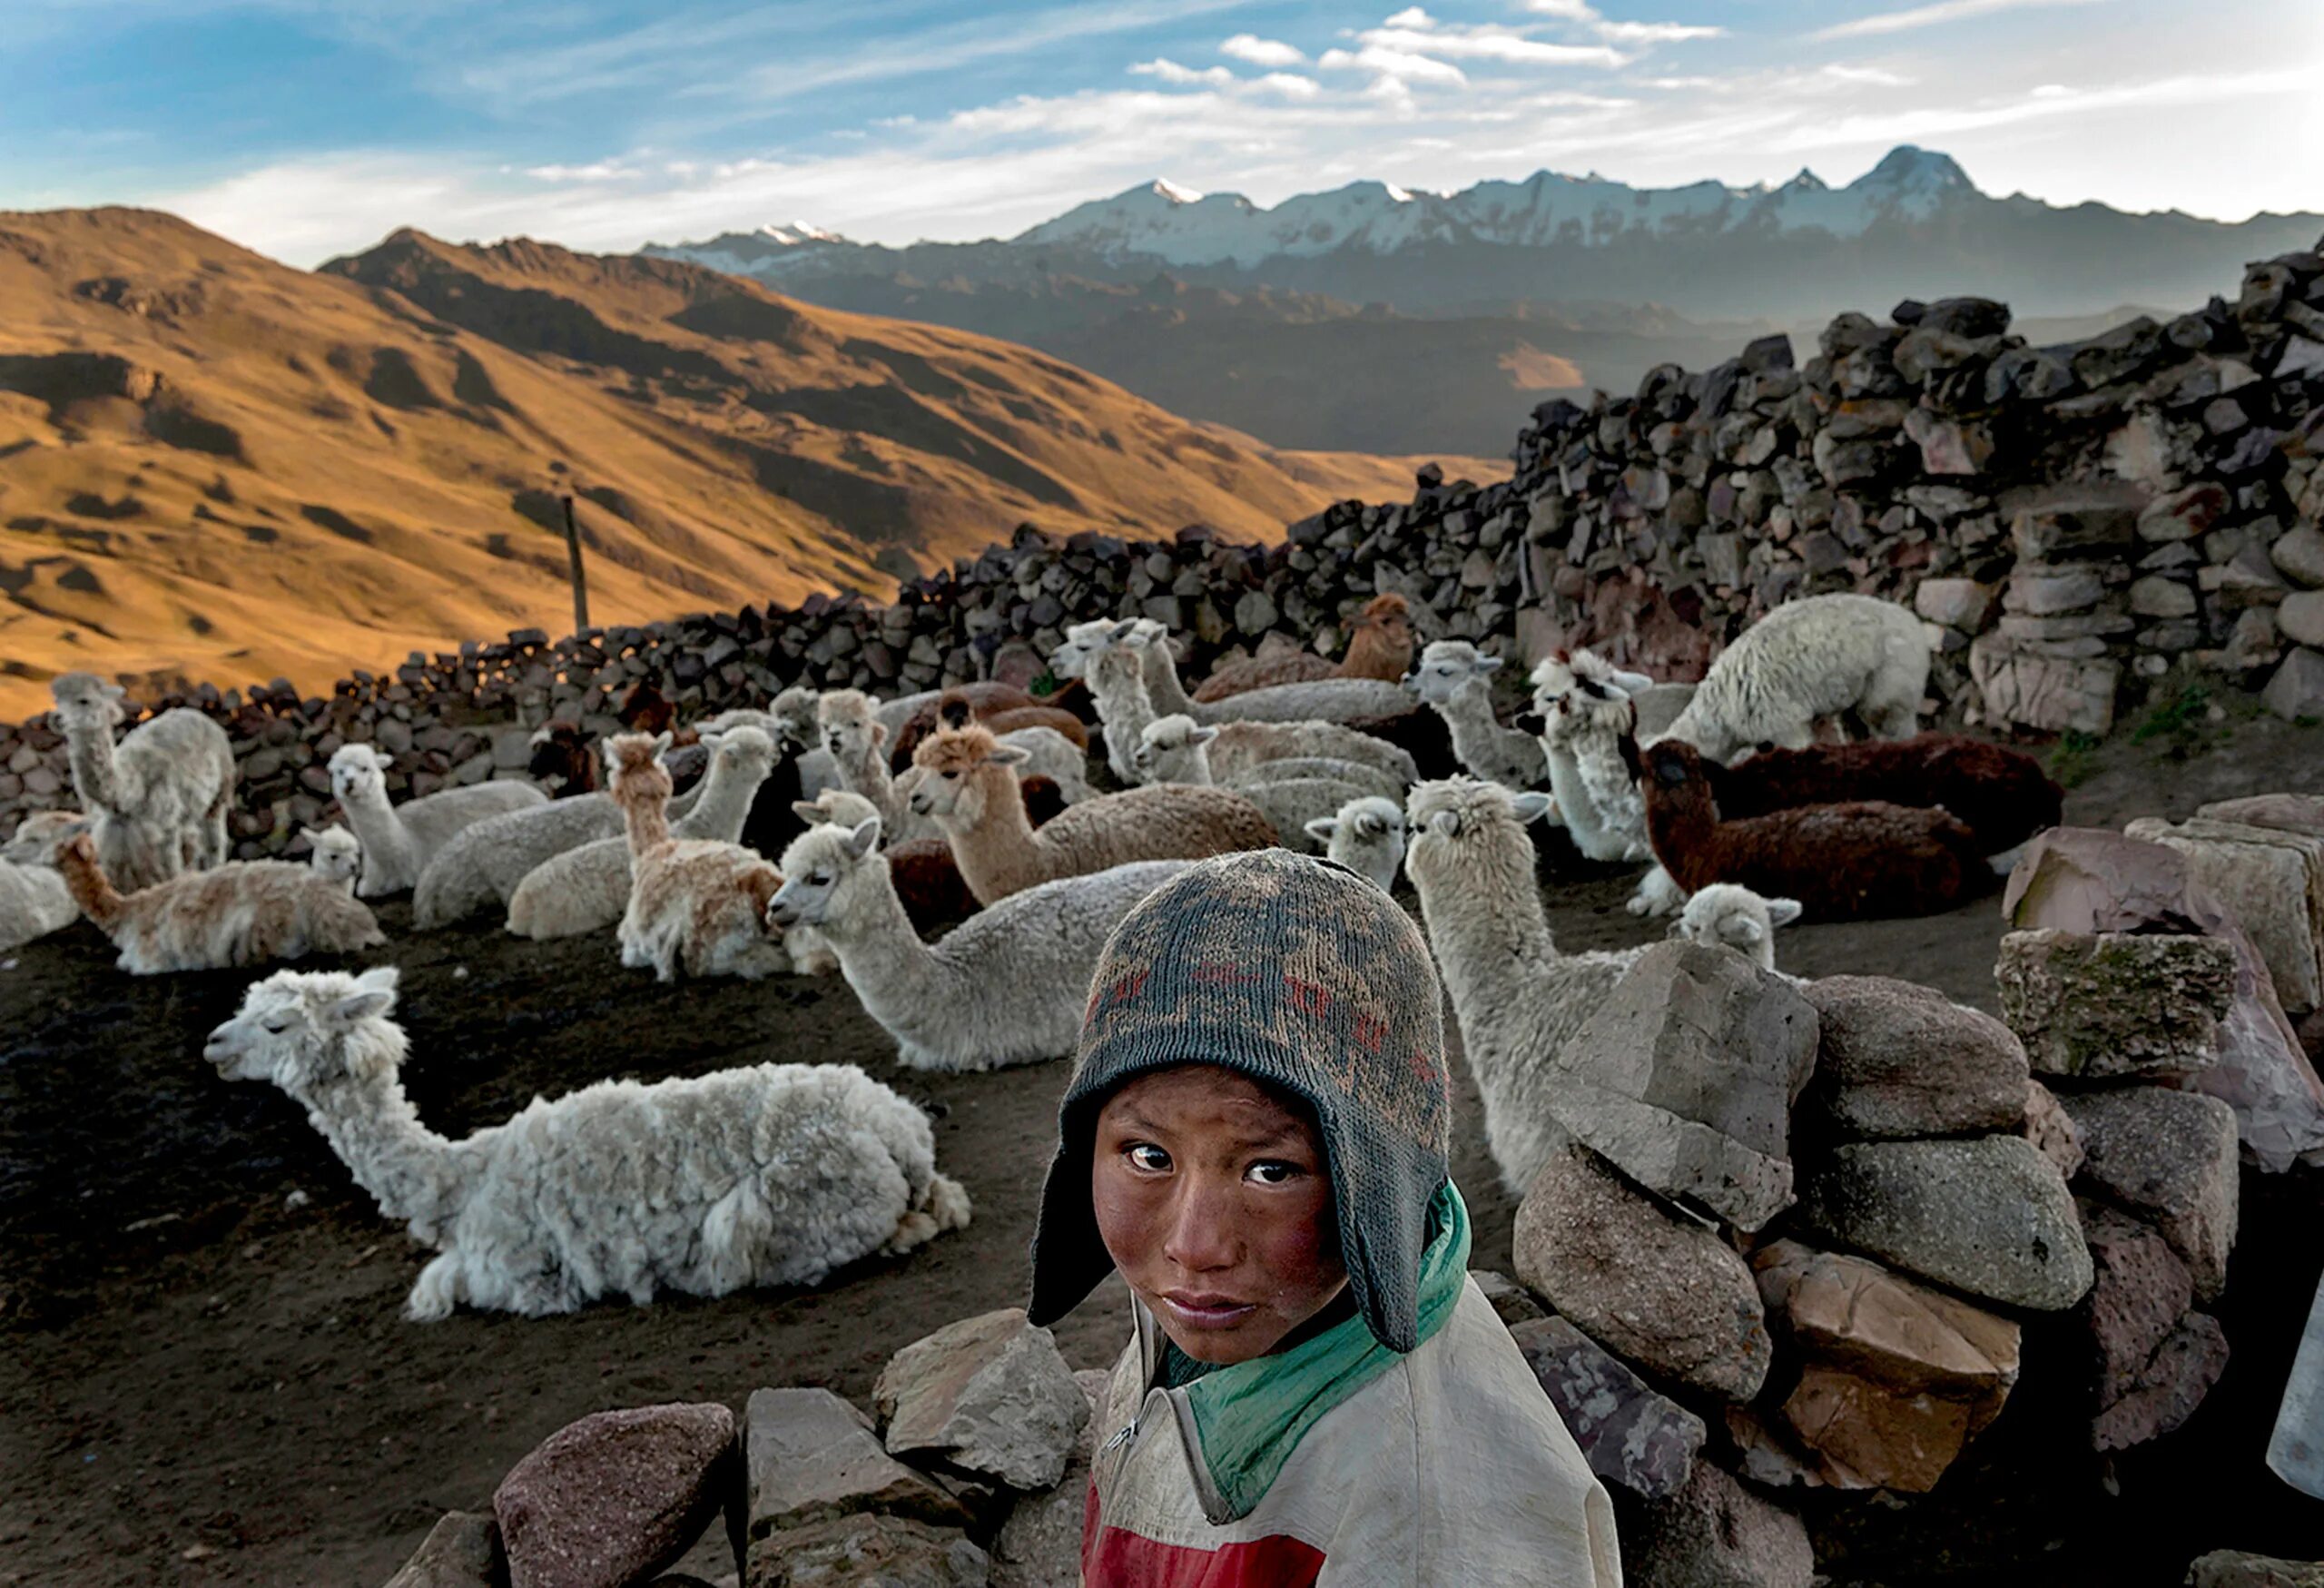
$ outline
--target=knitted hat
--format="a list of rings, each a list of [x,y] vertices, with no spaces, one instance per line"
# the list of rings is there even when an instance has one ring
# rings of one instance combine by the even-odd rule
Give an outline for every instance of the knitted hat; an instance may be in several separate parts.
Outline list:
[[[1375,1340],[1403,1353],[1418,1345],[1417,1289],[1432,1198],[1448,1178],[1450,1103],[1437,972],[1409,914],[1369,880],[1334,863],[1273,849],[1225,855],[1195,864],[1140,902],[1118,927],[1101,956],[1082,1031],[1075,1075],[1060,1105],[1059,1146],[1049,1174],[1032,1252],[1031,1321],[1047,1325],[1076,1307],[1113,1267],[1097,1228],[1089,1184],[1097,1116],[1112,1092],[1138,1075],[1183,1064],[1216,1064],[1295,1095],[1313,1110],[1323,1140],[1344,1260],[1357,1306]]]

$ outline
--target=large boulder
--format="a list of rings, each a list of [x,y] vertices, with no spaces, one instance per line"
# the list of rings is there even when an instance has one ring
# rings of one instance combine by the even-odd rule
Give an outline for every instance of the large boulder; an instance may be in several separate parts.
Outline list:
[[[2212,1300],[2222,1291],[2237,1230],[2239,1205],[2239,1156],[2233,1112],[2215,1098],[2153,1087],[2125,1087],[2063,1097],[2061,1100],[2073,1119],[2086,1156],[2078,1182],[2156,1228],[2189,1267],[2198,1299]]]
[[[707,1403],[667,1405],[590,1415],[553,1435],[509,1470],[494,1495],[494,1506],[513,1588],[622,1588],[652,1576],[684,1555],[725,1504],[736,1479],[734,1418],[727,1406]]]
[[[1673,941],[1649,947],[1563,1048],[1549,1098],[1557,1119],[1573,1137],[1644,1187],[1748,1230],[1759,1228],[1791,1201],[1788,1130],[1790,1111],[1815,1065],[1817,1015],[1791,985],[1732,951]]]
[[[1637,1524],[1625,1529],[1621,1543],[1625,1579],[1645,1588],[1808,1588],[1815,1576],[1815,1555],[1805,1526],[1797,1515],[1756,1494],[1710,1462],[1698,1461],[1687,1486],[1679,1494],[1644,1508]]]
[[[771,1537],[807,1524],[862,1512],[893,1514],[939,1526],[964,1526],[971,1517],[960,1500],[933,1480],[890,1456],[879,1442],[871,1421],[855,1406],[826,1389],[812,1387],[759,1389],[748,1400],[745,1415],[748,1480],[747,1536],[752,1553]]]
[[[2091,1265],[2070,1195],[2057,1169],[2021,1136],[1990,1136],[1967,1139],[1850,1143],[1837,1147],[1803,1182],[1798,1227],[1924,1278],[1998,1302],[2035,1311],[2072,1307],[2090,1287]]]
[[[1816,1116],[1837,1135],[1851,1138],[1906,1138],[2014,1129],[2027,1117],[2027,1056],[2009,1029],[1992,1017],[1954,1002],[1930,987],[1881,976],[1835,976],[1809,983],[1805,991],[1819,1019],[1820,1048],[1807,1100]]]
[[[2102,1203],[2084,1205],[2085,1235],[2093,1255],[2096,1279],[2083,1308],[2095,1352],[2093,1444],[2100,1452],[2130,1448],[2172,1431],[2199,1406],[2225,1365],[2225,1339],[2213,1319],[2191,1312],[2194,1283],[2186,1267],[2157,1231]]]
[[[494,1517],[487,1514],[455,1511],[441,1517],[415,1553],[387,1583],[384,1588],[493,1588],[506,1579],[506,1566]]]
[[[956,1322],[906,1347],[890,1360],[873,1392],[890,1454],[939,1460],[960,1471],[1025,1491],[1056,1485],[1070,1459],[1090,1408],[1048,1329],[1030,1327],[1022,1309],[1007,1308]]]
[[[2091,934],[2039,930],[2010,932],[2002,940],[1994,970],[2001,1007],[2034,1070],[2041,1074],[2088,1080],[2191,1076],[2218,1062],[2218,1021],[2233,1001],[2237,963],[2233,945],[2199,934]]]
[[[1597,1476],[1648,1499],[1667,1498],[1685,1485],[1708,1433],[1702,1419],[1659,1393],[1567,1320],[1553,1317],[1515,1323],[1510,1332]]]
[[[2176,824],[2158,818],[2140,818],[2125,826],[2126,837],[2163,843],[2188,855],[2192,877],[2211,889],[2246,930],[2268,966],[2280,1001],[2287,1010],[2304,1011],[2324,1004],[2324,960],[2319,959],[2319,942],[2324,942],[2324,838],[2275,828],[2198,818]]]
[[[1524,1283],[1601,1345],[1663,1376],[1728,1399],[1749,1400],[1763,1383],[1772,1356],[1762,1305],[1748,1267],[1735,1251],[1709,1229],[1679,1221],[1587,1149],[1570,1144],[1549,1159],[1521,1202],[1512,1236],[1513,1264]]]

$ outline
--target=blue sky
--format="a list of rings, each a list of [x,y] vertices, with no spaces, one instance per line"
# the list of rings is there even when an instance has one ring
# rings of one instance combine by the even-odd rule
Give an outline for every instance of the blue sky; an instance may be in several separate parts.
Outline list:
[[[1001,235],[1156,175],[1265,202],[1365,177],[1437,192],[1545,167],[1652,184],[1785,180],[1804,165],[1842,183],[1903,141],[1952,153],[1986,192],[2240,219],[2258,210],[2324,209],[2324,2],[2294,0],[1449,0],[1424,8],[1254,0],[782,1],[502,0],[0,0],[0,209],[130,202],[163,207],[300,265],[366,246],[406,222],[459,240],[527,233],[601,251],[799,219],[883,242]]]

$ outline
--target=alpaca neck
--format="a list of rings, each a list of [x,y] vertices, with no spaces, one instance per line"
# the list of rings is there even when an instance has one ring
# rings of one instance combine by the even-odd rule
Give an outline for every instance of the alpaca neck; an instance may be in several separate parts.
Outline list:
[[[1525,853],[1486,857],[1482,873],[1448,879],[1442,888],[1420,887],[1420,896],[1431,942],[1445,983],[1465,1032],[1472,1024],[1488,1027],[1507,1021],[1533,1024],[1522,987],[1545,973],[1559,957],[1532,879],[1531,845],[1518,833],[1513,841]],[[1472,1047],[1472,1064],[1483,1057]]]
[[[1581,776],[1573,746],[1566,740],[1543,740],[1542,745],[1551,789],[1562,824],[1574,834],[1578,845],[1586,846],[1588,841],[1603,829],[1597,805]]]
[[[1701,884],[1689,880],[1699,868],[1688,863],[1708,851],[1715,837],[1717,820],[1706,786],[1691,782],[1681,789],[1657,788],[1646,800],[1647,833],[1656,858],[1687,893]]]
[[[658,796],[650,792],[632,790],[616,794],[616,801],[623,813],[625,836],[634,863],[671,842],[666,805],[666,792]]]
[[[1197,786],[1211,786],[1215,784],[1215,774],[1209,760],[1209,745],[1206,743],[1192,745],[1187,755],[1182,781],[1188,784]]]
[[[1187,693],[1177,672],[1177,666],[1166,642],[1157,641],[1147,648],[1141,660],[1141,676],[1150,700],[1149,717],[1153,715],[1186,715],[1202,722],[1204,713]]]
[[[441,1227],[456,1216],[472,1188],[473,1172],[462,1146],[425,1129],[391,1066],[385,1073],[367,1080],[345,1078],[300,1096],[312,1122],[362,1189],[373,1196],[383,1217],[409,1222],[420,1238],[434,1242]],[[396,1059],[400,1061],[402,1042],[397,1032]]]
[[[845,759],[834,755],[834,764],[846,788],[870,800],[881,814],[884,830],[891,834],[902,832],[907,814],[903,801],[897,796],[892,775],[878,746],[866,743],[861,750]]]
[[[735,843],[739,839],[763,777],[731,772],[723,758],[714,755],[697,798],[677,826],[684,836]]]
[[[817,927],[839,955],[843,976],[876,1019],[884,1011],[925,1014],[960,997],[963,990],[948,984],[938,958],[919,937],[899,897],[884,856],[867,856],[866,866],[877,865],[877,875],[858,877],[844,910],[832,912]]]
[[[1482,680],[1472,679],[1461,685],[1449,699],[1437,706],[1446,724],[1456,757],[1470,766],[1492,765],[1497,759],[1495,741],[1500,726],[1492,711],[1487,686]]]
[[[1168,714],[1160,710],[1151,692],[1139,679],[1108,676],[1104,685],[1092,690],[1100,719],[1128,744],[1134,745],[1142,737],[1145,729],[1157,715]]]
[[[1410,671],[1413,661],[1413,647],[1408,638],[1400,645],[1391,640],[1384,630],[1375,626],[1359,628],[1352,638],[1340,666],[1341,676],[1395,681]]]
[[[74,902],[93,922],[110,935],[124,923],[130,902],[115,889],[94,860],[69,848],[57,855],[57,868]]]
[[[413,839],[401,816],[394,810],[383,788],[370,790],[356,800],[341,800],[341,808],[370,865],[381,873],[391,872],[415,880],[419,869]]]
[[[113,740],[109,730],[68,725],[65,729],[70,766],[78,795],[86,810],[102,810],[115,816],[127,814],[134,798],[116,763]]]
[[[971,828],[949,816],[939,820],[955,856],[955,863],[972,893],[984,902],[1018,891],[1040,876],[1043,859],[1023,803],[1021,787],[1008,769],[986,766],[977,774],[985,780],[982,818]]]

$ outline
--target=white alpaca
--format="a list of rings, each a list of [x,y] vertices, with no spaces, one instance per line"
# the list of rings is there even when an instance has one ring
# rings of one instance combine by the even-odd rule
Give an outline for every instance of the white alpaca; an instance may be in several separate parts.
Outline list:
[[[789,957],[765,923],[764,910],[783,879],[773,865],[753,851],[737,843],[674,838],[666,818],[672,779],[656,756],[669,741],[634,735],[616,735],[606,746],[614,798],[623,815],[634,882],[617,933],[621,962],[627,968],[652,968],[660,981],[729,974],[753,979],[790,967]]]
[[[1126,645],[1138,656],[1148,695],[1157,713],[1185,715],[1204,725],[1242,721],[1355,723],[1389,721],[1410,715],[1413,703],[1399,685],[1375,678],[1343,677],[1284,684],[1256,689],[1211,702],[1196,702],[1185,689],[1161,624],[1143,619],[1133,622],[1129,634],[1114,643]]]
[[[1246,775],[1280,769],[1276,763],[1322,760],[1359,763],[1380,771],[1392,780],[1398,794],[1419,778],[1412,755],[1395,744],[1342,724],[1315,721],[1295,722],[1233,722],[1211,725],[1215,736],[1206,743],[1206,755],[1215,780],[1230,784]],[[1149,775],[1142,764],[1137,768],[1142,778]]]
[[[1456,778],[1416,785],[1408,801],[1409,840],[1404,867],[1418,893],[1426,929],[1456,1016],[1465,1054],[1482,1099],[1487,1145],[1512,1194],[1522,1195],[1541,1168],[1566,1139],[1551,1110],[1560,1051],[1644,950],[1562,954],[1551,938],[1534,877],[1535,852],[1523,824],[1547,812],[1551,797],[1536,792],[1513,795],[1498,784]]]
[[[1078,676],[1084,679],[1099,718],[1108,766],[1118,782],[1127,785],[1138,782],[1135,756],[1145,728],[1157,715],[1139,654],[1124,645],[1110,645],[1087,654],[1080,659]],[[1126,634],[1132,626],[1125,625],[1118,631]]]
[[[769,912],[787,932],[802,926],[817,929],[839,956],[842,973],[870,1015],[899,1041],[899,1061],[909,1068],[951,1071],[989,1070],[1070,1055],[1075,1048],[1097,961],[1111,931],[1137,902],[1191,863],[1147,861],[1044,883],[1000,900],[931,945],[921,942],[897,896],[875,816],[852,829],[819,825],[787,847],[780,862],[784,879]]]
[[[644,1305],[660,1289],[717,1297],[747,1287],[821,1284],[833,1269],[875,1253],[902,1253],[970,1220],[968,1195],[935,1170],[931,1129],[921,1110],[853,1066],[767,1064],[652,1084],[606,1080],[554,1100],[537,1099],[507,1121],[453,1141],[424,1128],[399,1082],[407,1037],[391,1019],[398,972],[386,967],[361,974],[281,972],[250,987],[236,1015],[212,1032],[203,1053],[226,1079],[271,1081],[297,1101],[387,1218],[407,1222],[412,1237],[438,1251],[409,1292],[408,1317],[439,1321],[459,1304],[537,1317],[571,1311],[597,1297],[619,1295]]]
[[[843,689],[823,693],[816,708],[822,747],[830,755],[842,787],[872,801],[891,842],[901,843],[940,834],[932,820],[910,812],[905,792],[899,789],[885,754],[891,731],[879,721],[875,703],[860,690]]]
[[[1306,830],[1310,836],[1325,844],[1326,857],[1367,877],[1384,891],[1392,891],[1405,852],[1406,839],[1403,812],[1394,801],[1374,795],[1349,801],[1334,815],[1308,822]]]
[[[360,842],[349,829],[335,825],[310,833],[309,867],[318,874],[340,885],[350,897],[354,896],[363,858]]]
[[[9,951],[59,930],[78,918],[80,912],[55,865],[57,851],[70,835],[81,828],[84,818],[71,812],[35,812],[25,817],[16,831],[0,850],[0,952]]]
[[[1778,607],[1746,631],[1715,660],[1687,705],[1663,735],[1690,743],[1707,758],[1728,762],[1767,745],[1799,750],[1812,742],[1815,719],[1854,711],[1873,735],[1892,740],[1915,735],[1930,666],[1930,644],[1925,626],[1910,610],[1894,603],[1855,593],[1803,597]]]
[[[121,884],[133,889],[224,863],[231,850],[226,818],[237,776],[231,746],[222,728],[201,712],[184,706],[163,712],[133,730],[115,745],[112,733],[124,716],[123,690],[84,671],[57,676],[51,686],[55,704],[53,719],[67,738],[71,772],[103,865]]]
[[[705,736],[738,726],[752,726],[766,734],[778,750],[791,756],[800,780],[803,798],[812,800],[825,790],[839,786],[838,774],[829,755],[821,748],[816,725],[817,694],[799,686],[780,692],[766,710],[734,708],[692,725],[697,733]]]
[[[1630,768],[1635,753],[1635,694],[1651,686],[1644,676],[1618,671],[1588,651],[1547,658],[1533,671],[1533,711],[1541,750],[1556,804],[1555,814],[1586,858],[1608,863],[1650,858],[1642,792]]]
[[[462,831],[491,817],[549,804],[546,793],[527,782],[500,781],[448,789],[391,806],[385,786],[386,762],[369,744],[350,743],[336,751],[328,763],[333,791],[362,847],[364,867],[357,890],[358,897],[373,898],[415,887],[434,858]]]
[[[1426,646],[1413,671],[1403,679],[1403,687],[1439,714],[1446,723],[1455,756],[1472,775],[1512,788],[1531,788],[1545,780],[1541,748],[1533,736],[1498,723],[1491,703],[1491,677],[1504,665],[1502,658],[1480,652],[1475,646],[1462,640],[1437,640]]]
[[[490,816],[459,831],[438,851],[422,873],[413,895],[413,925],[419,930],[430,930],[459,922],[496,904],[506,905],[527,875],[558,854],[623,833],[622,818],[609,794],[596,791]],[[673,814],[684,814],[684,802]]]
[[[1802,907],[1797,902],[1784,898],[1768,899],[1739,884],[1714,883],[1698,891],[1687,902],[1670,934],[1698,942],[1730,946],[1770,972],[1776,972],[1773,931],[1799,918]]]
[[[1374,764],[1319,754],[1253,760],[1240,756],[1222,768],[1217,748],[1237,728],[1274,729],[1284,725],[1200,725],[1183,715],[1172,714],[1146,723],[1131,759],[1140,783],[1246,787],[1261,783],[1304,778],[1333,779],[1357,785],[1357,792],[1400,798],[1408,784]],[[1300,727],[1331,727],[1336,725],[1310,724]]]
[[[349,953],[385,942],[371,912],[336,883],[306,866],[274,861],[229,863],[204,872],[185,873],[125,896],[114,889],[97,859],[92,834],[76,832],[58,851],[57,866],[77,906],[115,943],[118,968],[134,976],[219,969],[304,957],[308,952]]]
[[[615,925],[626,909],[632,887],[631,858],[625,836],[598,840],[555,856],[527,874],[510,897],[507,925],[510,933],[539,941],[577,935]],[[737,843],[760,787],[774,767],[779,755],[770,737],[754,727],[736,726],[724,733],[705,735],[701,741],[709,751],[709,764],[690,811],[669,825],[673,837]]]

